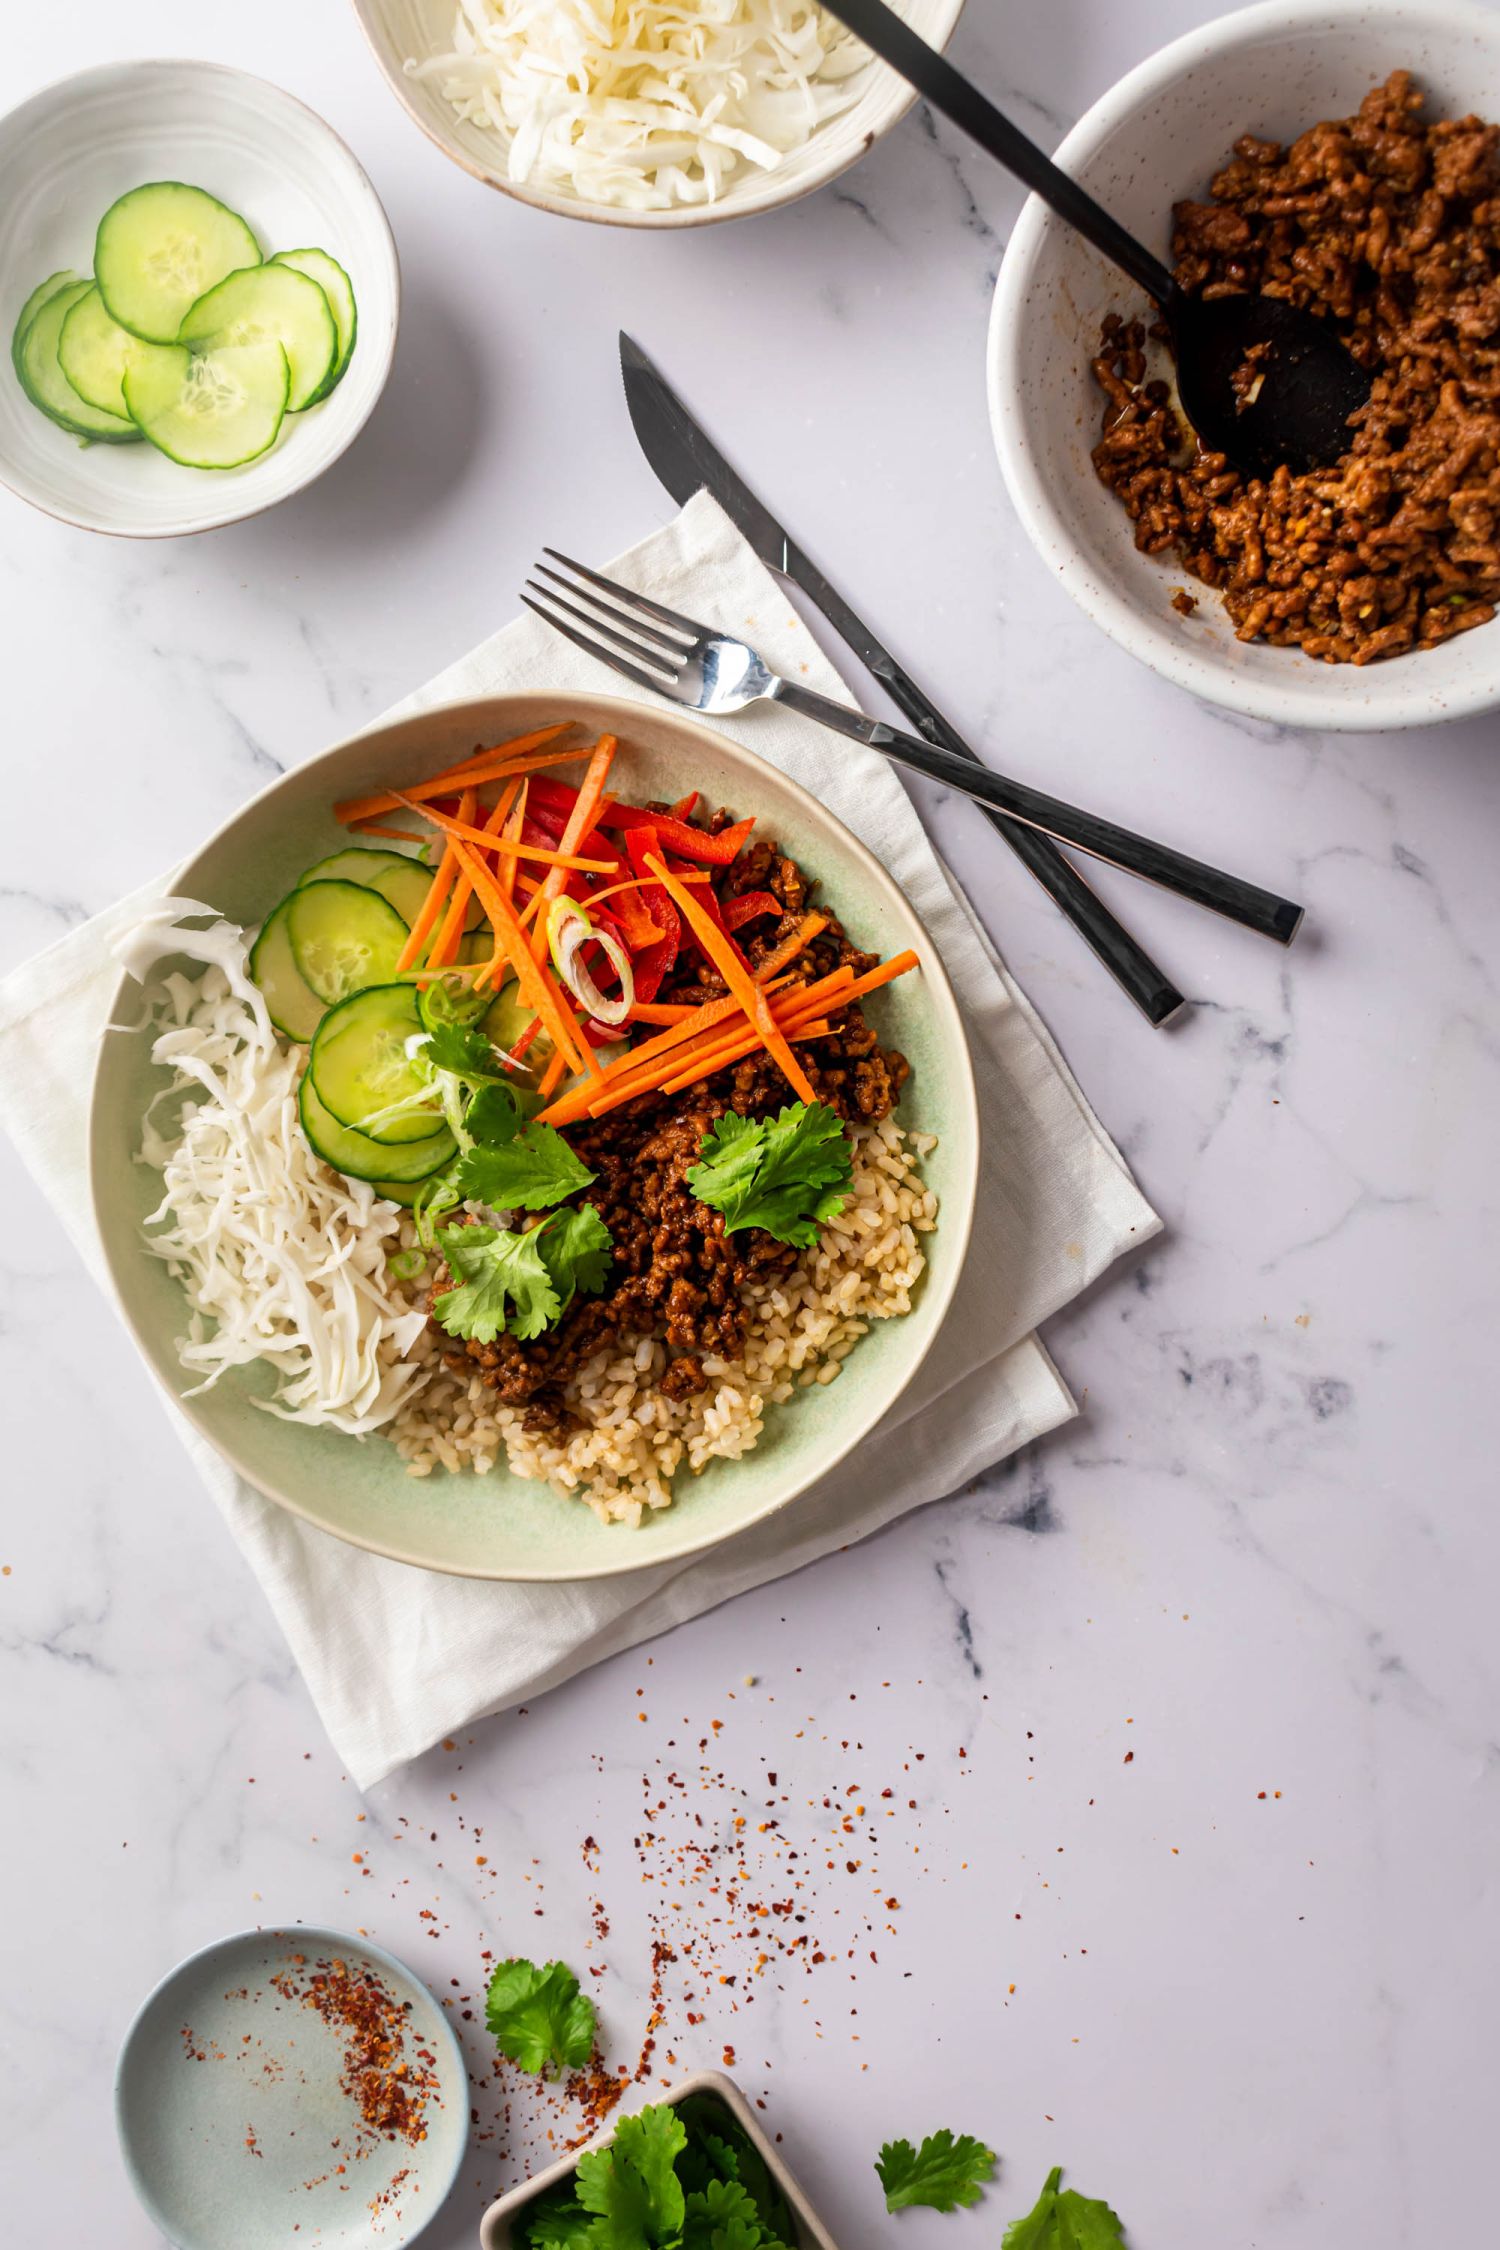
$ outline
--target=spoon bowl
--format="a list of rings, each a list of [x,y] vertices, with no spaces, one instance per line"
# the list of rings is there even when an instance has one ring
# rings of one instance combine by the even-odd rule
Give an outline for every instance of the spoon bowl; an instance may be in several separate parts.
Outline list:
[[[1174,289],[1164,310],[1171,331],[1179,400],[1204,449],[1225,454],[1243,473],[1268,478],[1281,463],[1301,473],[1335,461],[1349,446],[1349,418],[1368,401],[1372,381],[1325,320],[1284,300],[1256,293],[1204,299]]]

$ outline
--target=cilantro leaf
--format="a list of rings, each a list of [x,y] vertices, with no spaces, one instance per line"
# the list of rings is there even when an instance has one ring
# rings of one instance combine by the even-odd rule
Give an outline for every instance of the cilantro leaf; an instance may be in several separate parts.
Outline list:
[[[796,2233],[793,2218],[760,2153],[733,2115],[715,2097],[690,2097],[678,2106],[689,2134],[689,2146],[677,2168],[686,2190],[702,2192],[714,2178],[737,2182],[750,2196],[768,2241],[792,2241]]]
[[[832,1108],[816,1103],[788,1105],[774,1119],[752,1120],[727,1110],[700,1145],[700,1161],[685,1176],[697,1199],[723,1213],[726,1233],[758,1226],[781,1241],[805,1248],[816,1246],[820,1225],[844,1209],[852,1174],[851,1151],[840,1120]]]
[[[481,1086],[464,1117],[464,1127],[476,1144],[465,1150],[454,1171],[455,1182],[464,1197],[501,1209],[545,1209],[586,1186],[595,1178],[555,1128],[535,1122],[524,1126],[513,1092],[500,1084]]]
[[[555,2074],[565,2067],[577,2069],[588,2063],[593,2050],[596,2024],[594,2005],[580,1990],[576,1976],[560,1961],[541,1968],[523,1959],[498,1964],[491,1978],[486,1997],[486,2021],[503,2054],[529,2072]]]
[[[433,1300],[433,1310],[442,1327],[454,1337],[490,1344],[507,1329],[521,1340],[532,1340],[559,1319],[563,1306],[540,1252],[537,1229],[519,1233],[482,1226],[456,1226],[437,1230],[437,1240],[456,1285]]]
[[[556,2200],[540,2199],[523,2213],[518,2223],[514,2239],[528,2250],[584,2250],[593,2240],[593,2218],[576,2201],[570,2183],[565,2196]]]
[[[580,2156],[576,2174],[578,2201],[596,2220],[588,2241],[600,2250],[654,2250],[680,2242],[685,2210],[684,2194],[673,2165],[686,2144],[686,2130],[670,2105],[656,2104],[620,2120],[609,2147]]]
[[[1037,2204],[1029,2214],[1010,2223],[1003,2238],[1002,2250],[1124,2250],[1123,2223],[1106,2203],[1060,2187],[1061,2167],[1055,2167],[1049,2174]]]
[[[558,1211],[539,1229],[541,1256],[564,1311],[576,1293],[597,1294],[603,1289],[613,1255],[612,1238],[606,1224],[593,1206],[586,1204]]]
[[[453,1023],[438,1023],[431,1028],[421,1053],[434,1071],[445,1071],[470,1083],[506,1083],[508,1074],[493,1045],[477,1028]]]
[[[905,2139],[884,2145],[875,2164],[890,2212],[921,2204],[943,2212],[977,2202],[996,2162],[995,2153],[971,2135],[956,2136],[944,2129],[926,2137],[917,2151]]]
[[[764,2232],[754,2202],[741,2184],[734,2180],[714,2179],[701,2191],[687,2195],[682,2250],[777,2250],[771,2238]]]

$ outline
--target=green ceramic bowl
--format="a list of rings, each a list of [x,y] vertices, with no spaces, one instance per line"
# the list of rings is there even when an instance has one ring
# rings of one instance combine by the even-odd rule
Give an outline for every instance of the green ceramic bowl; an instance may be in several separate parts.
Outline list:
[[[939,957],[902,893],[866,848],[811,795],[749,750],[682,714],[610,698],[575,694],[486,697],[425,712],[357,737],[279,780],[235,816],[182,871],[173,888],[246,925],[256,924],[310,864],[348,840],[329,810],[334,801],[451,763],[477,746],[563,719],[621,737],[632,798],[672,800],[694,788],[757,819],[817,877],[858,944],[883,955],[914,947],[923,968],[875,995],[869,1007],[884,1044],[899,1046],[914,1065],[900,1119],[940,1138],[925,1171],[941,1202],[940,1224],[926,1242],[929,1265],[911,1314],[874,1327],[850,1355],[838,1380],[772,1410],[754,1452],[678,1478],[673,1508],[651,1514],[639,1529],[601,1523],[586,1505],[503,1471],[412,1479],[386,1442],[285,1424],[251,1403],[263,1381],[249,1369],[190,1401],[174,1345],[186,1322],[182,1296],[164,1266],[141,1248],[141,1222],[153,1203],[156,1177],[134,1162],[142,1113],[164,1075],[150,1064],[148,1038],[122,1029],[105,1035],[92,1095],[91,1182],[96,1223],[122,1311],[153,1373],[199,1429],[249,1483],[296,1514],[351,1543],[423,1568],[479,1578],[552,1581],[601,1576],[685,1557],[744,1530],[798,1497],[866,1438],[908,1383],[936,1337],[966,1254],[976,1187],[979,1134],[972,1072],[960,1014]],[[116,1025],[139,1021],[139,988],[124,978],[111,1014]]]

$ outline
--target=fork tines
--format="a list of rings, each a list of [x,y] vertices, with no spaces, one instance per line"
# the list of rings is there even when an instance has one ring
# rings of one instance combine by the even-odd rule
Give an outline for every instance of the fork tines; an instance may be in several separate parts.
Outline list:
[[[542,551],[574,575],[570,578],[540,563],[521,598],[527,607],[584,651],[645,688],[669,692],[702,629],[692,621],[549,547]],[[607,602],[595,588],[613,598]]]

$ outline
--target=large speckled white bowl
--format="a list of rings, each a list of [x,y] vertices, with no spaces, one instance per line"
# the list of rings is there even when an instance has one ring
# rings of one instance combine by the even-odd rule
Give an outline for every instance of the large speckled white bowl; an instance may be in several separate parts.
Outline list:
[[[1144,301],[1130,283],[1033,197],[1024,208],[1004,258],[988,337],[988,387],[994,437],[1011,498],[1044,564],[1095,622],[1154,670],[1210,701],[1275,724],[1324,729],[1397,729],[1480,712],[1500,705],[1500,619],[1461,635],[1438,649],[1360,668],[1320,664],[1293,650],[1239,642],[1213,591],[1189,582],[1175,559],[1139,555],[1124,507],[1098,482],[1088,456],[1100,430],[1102,398],[1088,368],[1106,312],[1142,310]],[[1168,258],[1173,201],[1204,194],[1237,137],[1245,132],[1287,141],[1321,118],[1351,114],[1368,90],[1398,67],[1410,67],[1428,91],[1431,114],[1500,118],[1500,9],[1463,0],[1268,0],[1193,31],[1141,64],[1091,108],[1057,151],[1057,159],[1160,256]],[[1188,619],[1169,606],[1172,587],[1186,583],[1201,599]]]
[[[755,1451],[678,1478],[676,1503],[635,1529],[601,1523],[587,1506],[506,1471],[412,1479],[388,1442],[290,1425],[259,1409],[265,1370],[241,1370],[192,1400],[174,1345],[187,1323],[184,1298],[166,1268],[142,1247],[142,1221],[159,1196],[160,1178],[135,1162],[145,1105],[167,1076],[149,1062],[149,1037],[138,1028],[105,1034],[91,1102],[90,1156],[93,1211],[119,1305],[156,1380],[240,1474],[276,1502],[347,1541],[408,1563],[463,1576],[554,1581],[608,1575],[689,1555],[741,1531],[794,1500],[867,1437],[910,1381],[938,1334],[966,1253],[977,1184],[979,1119],[963,1021],[940,959],[901,891],[865,847],[805,790],[748,750],[685,714],[604,696],[508,694],[449,705],[365,733],[284,776],[243,809],[178,874],[173,893],[202,900],[236,922],[256,925],[305,869],[349,840],[332,818],[333,801],[446,766],[475,748],[560,719],[621,738],[615,785],[636,800],[675,799],[693,789],[758,819],[809,870],[858,943],[885,956],[915,948],[921,968],[872,996],[868,1008],[884,1044],[903,1050],[913,1063],[900,1121],[940,1137],[923,1170],[940,1201],[940,1224],[924,1241],[928,1265],[909,1315],[875,1324],[846,1360],[838,1380],[771,1409]],[[124,978],[110,1014],[113,1024],[140,1026],[140,988]]]
[[[762,213],[792,202],[838,178],[904,116],[916,97],[907,82],[877,60],[867,66],[855,104],[817,128],[808,141],[769,173],[750,163],[738,169],[717,202],[641,212],[603,205],[509,176],[505,145],[494,131],[463,121],[432,80],[413,77],[406,64],[450,51],[458,0],[352,0],[382,76],[410,117],[442,152],[478,180],[542,211],[605,224],[658,230],[696,226]],[[900,11],[930,44],[940,49],[950,40],[964,0],[898,0]]]

